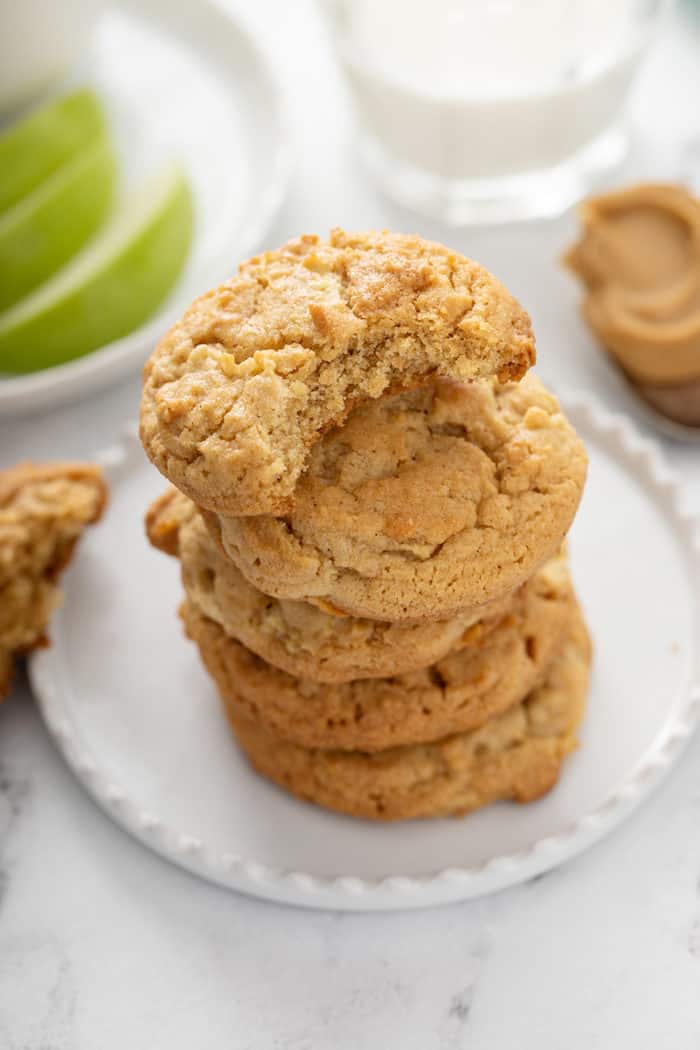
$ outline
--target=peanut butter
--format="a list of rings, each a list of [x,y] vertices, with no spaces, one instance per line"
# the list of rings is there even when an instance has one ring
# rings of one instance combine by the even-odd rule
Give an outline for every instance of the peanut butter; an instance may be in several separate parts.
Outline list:
[[[700,382],[700,201],[679,185],[642,184],[584,201],[579,209],[584,228],[579,241],[567,253],[564,262],[584,282],[586,293],[582,307],[584,316],[601,343],[635,383],[662,395],[650,397],[664,413],[671,415],[679,395],[683,400],[685,386]]]
[[[646,384],[638,384],[638,389],[643,398],[658,411],[670,419],[687,426],[700,427],[700,380],[672,385]]]

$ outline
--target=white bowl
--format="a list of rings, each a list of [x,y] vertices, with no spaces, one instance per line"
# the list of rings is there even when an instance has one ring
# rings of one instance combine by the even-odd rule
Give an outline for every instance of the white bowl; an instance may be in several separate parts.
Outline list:
[[[259,245],[282,201],[287,184],[291,156],[285,128],[284,109],[278,84],[240,19],[222,12],[211,0],[192,0],[178,5],[165,0],[123,0],[119,7],[103,13],[86,57],[65,88],[85,83],[94,86],[105,102],[127,184],[140,180],[175,154],[184,164],[193,190],[196,212],[194,241],[184,273],[164,305],[150,321],[131,334],[70,363],[27,375],[0,377],[0,415],[23,414],[86,395],[139,368],[165,329],[195,296],[233,273],[239,263]]]
[[[102,0],[29,0],[2,4],[2,32],[0,36],[0,111],[11,110],[29,101],[66,74],[83,53],[87,45],[96,20],[105,5]]]

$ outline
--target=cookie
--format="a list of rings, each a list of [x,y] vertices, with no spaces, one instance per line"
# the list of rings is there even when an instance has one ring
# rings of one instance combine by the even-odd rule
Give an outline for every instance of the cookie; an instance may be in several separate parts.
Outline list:
[[[554,398],[532,373],[516,385],[487,380],[464,385],[442,381],[408,393],[370,402],[356,409],[343,426],[328,433],[312,450],[308,469],[296,488],[294,509],[284,517],[225,518],[206,512],[203,517],[226,553],[257,588],[278,598],[312,601],[356,616],[389,621],[416,622],[476,614],[485,604],[511,593],[558,550],[578,508],[586,474],[586,451]]]
[[[12,655],[9,650],[0,649],[0,700],[8,694],[10,687],[13,669],[13,660]]]
[[[147,510],[144,521],[146,534],[149,541],[155,548],[173,557],[178,557],[180,548],[180,533],[183,526],[197,517],[197,509],[193,503],[174,488],[170,487],[151,503]]]
[[[552,660],[575,610],[575,601],[566,562],[563,557],[541,570],[514,599],[510,611],[484,635],[467,633],[459,648],[425,669],[388,678],[358,680],[334,684],[322,684],[278,670],[232,638],[188,600],[181,609],[187,633],[197,643],[204,662],[225,701],[232,704],[267,731],[307,748],[378,751],[391,747],[438,739],[452,733],[473,729],[520,701],[539,682]]]
[[[140,431],[146,452],[160,471],[177,487],[201,506],[225,515],[280,514],[290,509],[298,480],[308,465],[310,449],[324,432],[343,420],[352,406],[399,389],[409,389],[434,373],[463,380],[494,375],[518,380],[535,360],[534,341],[528,315],[491,274],[456,252],[420,238],[380,232],[349,234],[335,229],[327,242],[308,235],[242,264],[236,277],[197,299],[161,342],[145,366]]]
[[[280,600],[267,596],[252,585],[217,547],[191,501],[172,488],[152,504],[147,514],[147,533],[153,545],[168,554],[180,555],[183,581],[188,598],[202,613],[266,661],[292,675],[305,677],[317,682],[346,682],[354,679],[382,677],[423,668],[446,655],[463,640],[481,637],[501,620],[512,600],[511,595],[485,607],[479,618],[465,616],[424,624],[400,624],[362,619],[326,612],[311,603]]]
[[[56,578],[69,562],[75,545],[85,526],[98,520],[106,503],[107,491],[99,469],[90,465],[75,463],[57,463],[45,465],[22,464],[0,472],[0,695],[8,690],[13,653],[26,651],[44,643],[46,627],[52,613],[61,600]]]
[[[249,720],[242,705],[231,696],[225,698],[226,712],[239,743],[257,772],[300,798],[338,812],[376,820],[392,820],[465,814],[495,801],[509,799],[523,803],[537,799],[551,789],[557,781],[564,758],[577,746],[576,731],[583,715],[591,656],[589,638],[579,613],[573,619],[566,639],[543,682],[524,701],[471,732],[455,735],[431,744],[398,747],[375,754],[307,749],[269,733],[261,724]]]

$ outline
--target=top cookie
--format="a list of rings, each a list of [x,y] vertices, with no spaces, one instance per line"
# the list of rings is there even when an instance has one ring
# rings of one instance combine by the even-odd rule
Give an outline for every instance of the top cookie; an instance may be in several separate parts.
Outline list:
[[[326,243],[308,235],[242,264],[237,276],[197,299],[161,342],[145,366],[140,431],[146,452],[161,472],[200,506],[228,516],[286,512],[291,506],[294,490],[307,465],[310,447],[327,430],[344,419],[353,405],[395,391],[409,389],[433,373],[461,380],[490,376],[518,380],[535,360],[534,340],[528,315],[488,271],[455,252],[417,237],[378,232],[348,234],[335,229]]]

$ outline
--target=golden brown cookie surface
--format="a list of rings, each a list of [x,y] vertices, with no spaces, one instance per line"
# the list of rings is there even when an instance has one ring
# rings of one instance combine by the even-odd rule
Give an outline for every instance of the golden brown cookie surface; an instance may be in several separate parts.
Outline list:
[[[181,610],[188,635],[198,644],[204,662],[224,697],[268,731],[306,747],[371,751],[435,739],[474,728],[518,702],[541,680],[566,632],[576,606],[566,563],[563,557],[543,568],[516,596],[508,613],[483,633],[469,630],[460,646],[439,661],[421,670],[385,678],[322,684],[282,672],[227,635],[189,600]]]
[[[151,545],[162,552],[173,557],[179,557],[180,535],[182,528],[198,515],[194,504],[173,487],[169,487],[148,507],[144,521],[146,534]]]
[[[591,655],[587,630],[580,615],[575,616],[568,635],[544,682],[522,702],[472,732],[455,735],[435,743],[395,748],[375,754],[306,749],[274,736],[242,714],[240,704],[230,699],[225,708],[240,746],[257,772],[300,798],[339,812],[376,820],[392,820],[465,814],[502,798],[526,803],[540,797],[556,784],[564,758],[576,747],[576,732],[584,711]]]
[[[106,503],[107,491],[99,469],[88,464],[64,463],[37,465],[26,463],[0,472],[0,692],[8,687],[12,653],[30,649],[42,643],[51,614],[61,599],[56,580],[70,560],[75,544],[85,526],[98,520]]]
[[[462,616],[423,624],[401,624],[359,619],[326,611],[310,603],[271,598],[255,588],[217,546],[192,503],[176,490],[170,490],[153,503],[146,516],[148,537],[156,548],[180,558],[183,581],[188,598],[203,614],[272,665],[291,674],[320,682],[345,682],[353,679],[381,677],[423,668],[444,656],[467,635],[472,640],[486,632],[501,619],[511,602],[511,596],[487,605],[478,618]]]
[[[516,385],[485,381],[465,385],[442,382],[356,408],[344,425],[328,433],[312,450],[308,470],[297,486],[293,510],[283,518],[268,516],[227,518],[205,513],[205,519],[227,554],[256,587],[279,598],[322,601],[355,616],[391,621],[424,621],[477,613],[487,603],[509,594],[558,550],[576,512],[586,475],[586,452],[555,399],[532,373]]]
[[[417,237],[375,232],[350,234],[335,229],[327,242],[306,236],[243,264],[237,276],[197,300],[163,339],[145,367],[140,430],[145,449],[159,470],[199,505],[226,515],[281,513],[288,508],[312,446],[327,429],[343,421],[352,405],[412,386],[431,375],[439,374],[462,380],[497,375],[502,379],[519,379],[534,361],[534,342],[528,315],[491,274],[456,252]]]

